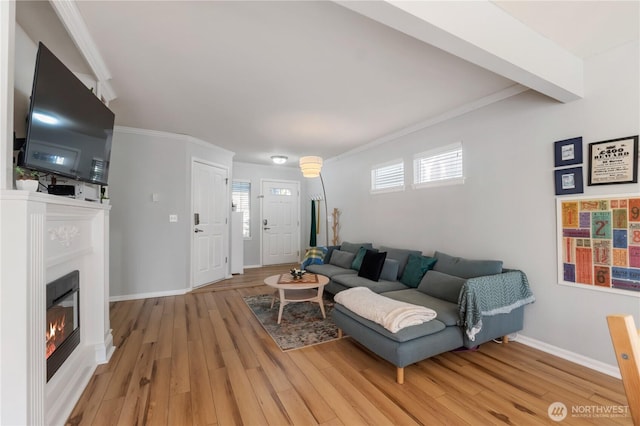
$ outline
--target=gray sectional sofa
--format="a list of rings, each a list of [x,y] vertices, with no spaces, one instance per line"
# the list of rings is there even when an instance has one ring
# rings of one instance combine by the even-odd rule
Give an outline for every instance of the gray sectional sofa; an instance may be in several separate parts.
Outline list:
[[[308,271],[330,277],[330,282],[325,288],[327,292],[335,294],[353,287],[366,287],[384,297],[430,308],[437,312],[436,319],[392,333],[381,325],[357,314],[338,302],[331,315],[339,329],[370,350],[397,367],[397,383],[404,383],[404,367],[432,356],[463,347],[472,348],[482,343],[520,331],[523,327],[524,306],[535,301],[525,275],[521,271],[504,269],[501,261],[463,259],[437,251],[432,257],[422,256],[421,252],[415,250],[399,249],[382,246],[374,249],[370,243],[344,243],[339,247],[330,247],[323,263],[306,266]],[[363,277],[356,257],[364,251],[369,255],[377,251],[385,258],[378,280]]]

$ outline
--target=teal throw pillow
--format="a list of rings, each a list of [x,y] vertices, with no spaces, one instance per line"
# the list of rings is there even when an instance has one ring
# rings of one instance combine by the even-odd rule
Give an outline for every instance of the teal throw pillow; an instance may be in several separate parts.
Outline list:
[[[364,247],[360,247],[357,252],[351,266],[351,269],[358,271],[360,270],[362,263],[362,262],[367,251],[368,250]]]
[[[401,277],[399,281],[410,287],[415,288],[419,285],[422,279],[428,270],[432,269],[438,259],[430,257],[420,256],[413,254],[409,254],[408,260]]]

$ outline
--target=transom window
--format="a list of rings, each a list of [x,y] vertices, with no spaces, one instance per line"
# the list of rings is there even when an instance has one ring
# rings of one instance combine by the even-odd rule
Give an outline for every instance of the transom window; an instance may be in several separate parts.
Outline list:
[[[250,199],[251,183],[248,181],[242,181],[234,180],[232,183],[232,202],[235,206],[237,211],[243,213],[243,238],[251,238],[250,215]]]
[[[431,186],[460,184],[464,183],[463,168],[463,157],[462,142],[457,143],[436,149],[424,152],[414,155],[414,187],[418,188]]]
[[[371,171],[371,192],[378,192],[399,191],[404,190],[404,163],[401,159],[390,162],[374,166]]]

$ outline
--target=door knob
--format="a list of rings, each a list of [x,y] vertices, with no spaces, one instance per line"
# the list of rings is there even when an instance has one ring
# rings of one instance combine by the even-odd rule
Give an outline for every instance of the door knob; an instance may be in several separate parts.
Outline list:
[[[269,230],[271,228],[266,227],[262,229],[266,230]]]
[[[196,233],[203,232],[205,231],[203,230],[196,228],[194,232]]]

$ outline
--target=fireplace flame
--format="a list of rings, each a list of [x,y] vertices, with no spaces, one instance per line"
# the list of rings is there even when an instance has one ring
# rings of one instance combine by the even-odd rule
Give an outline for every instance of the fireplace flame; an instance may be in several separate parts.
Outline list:
[[[46,358],[48,358],[56,349],[58,343],[64,340],[65,336],[64,337],[65,318],[64,314],[48,325],[48,329],[46,333]]]

